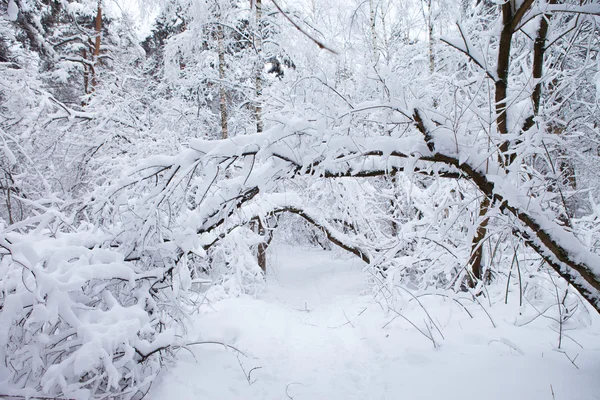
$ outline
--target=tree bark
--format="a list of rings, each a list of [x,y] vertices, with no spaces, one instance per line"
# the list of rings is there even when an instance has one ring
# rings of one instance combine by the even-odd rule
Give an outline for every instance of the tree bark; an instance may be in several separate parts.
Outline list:
[[[222,25],[219,23],[217,26],[217,42],[218,48],[219,70],[219,78],[221,82],[219,87],[220,101],[221,127],[221,135],[222,139],[227,139],[229,135],[228,132],[228,124],[227,101],[226,93],[224,85],[225,75],[225,70],[226,66],[225,61],[224,34]]]
[[[83,72],[84,94],[86,95],[90,93],[89,85],[90,75],[90,70],[88,66],[84,63],[82,64],[83,68]],[[87,52],[86,48],[81,50],[82,58],[83,60],[87,60]],[[85,100],[81,106],[85,106]]]
[[[490,219],[486,216],[489,209],[490,202],[488,197],[484,197],[480,205],[479,210],[478,218],[477,220],[479,224],[472,242],[471,249],[471,256],[469,262],[472,274],[474,279],[469,279],[469,286],[473,288],[476,286],[476,281],[483,279],[483,270],[482,266],[483,256],[483,241],[487,233],[487,226]]]
[[[527,10],[531,7],[533,0],[525,0],[517,10],[513,9],[514,2],[508,1],[500,6],[502,27],[500,34],[496,71],[495,94],[496,127],[499,134],[504,135],[508,134],[507,107],[508,85],[508,81],[510,62],[510,56],[514,31],[516,27],[520,22]],[[472,252],[470,260],[473,276],[477,279],[483,278],[483,264],[482,266],[484,248],[481,242],[486,237],[488,219],[484,217],[488,210],[489,205],[489,201],[484,201],[480,204],[479,215],[481,221],[477,229],[477,232],[472,242]],[[501,165],[507,167],[515,160],[515,154],[508,154],[510,147],[510,142],[506,140],[500,144],[498,158]],[[476,283],[470,281],[471,287]]]
[[[268,246],[268,239],[258,244],[258,249],[257,260],[258,264],[262,271],[266,274],[267,258],[266,254]],[[259,218],[257,223],[258,229],[258,234],[264,238],[266,237],[266,231],[260,219]]]
[[[262,57],[262,33],[261,29],[262,7],[262,0],[256,0],[255,7],[256,7],[255,24],[255,44],[257,55],[255,70],[255,95],[256,99],[255,112],[256,132],[259,133],[263,132],[262,109],[261,103],[262,99],[262,72],[263,68]]]
[[[434,29],[432,18],[432,14],[431,10],[432,4],[432,0],[428,0],[428,16],[427,20],[428,28],[428,39],[429,63],[430,73],[433,74],[435,70],[435,60],[433,48],[434,46],[434,39],[433,35]]]
[[[376,11],[373,2],[373,0],[369,0],[369,19],[371,35],[371,43],[373,55],[373,61],[376,66],[379,60],[379,56],[377,39],[376,24]]]
[[[521,131],[526,131],[532,128],[535,123],[535,119],[539,114],[542,100],[543,80],[543,70],[545,58],[546,43],[549,31],[549,25],[550,15],[541,15],[540,24],[534,41],[532,67],[532,75],[534,79],[535,85],[531,95],[532,113],[525,121]],[[559,176],[565,176],[566,182],[572,189],[576,189],[576,181],[575,172],[572,164],[563,157],[567,152],[563,149],[558,149],[558,168]],[[559,219],[567,226],[571,227],[571,220],[572,216],[567,203],[560,187],[563,182],[557,182],[551,186],[559,193],[564,209],[564,214],[559,215]],[[564,129],[555,123],[549,125],[549,129],[553,134],[561,135]],[[557,0],[549,0],[548,4],[555,4]],[[559,96],[556,100],[557,104],[561,102],[562,98]],[[554,165],[551,165],[555,174]],[[553,159],[548,162],[553,164]],[[552,88],[557,85],[551,85]]]
[[[508,83],[508,76],[510,61],[510,57],[511,43],[513,34],[512,21],[512,4],[509,0],[501,6],[502,29],[500,35],[496,72],[497,74],[497,79],[495,83],[496,124],[498,133],[504,135],[508,133],[507,116],[506,112]],[[507,165],[510,163],[504,154],[509,150],[510,143],[506,141],[500,145],[500,157],[501,164]]]
[[[92,91],[96,88],[98,83],[97,79],[96,68],[95,68],[98,64],[100,53],[101,42],[102,20],[102,0],[98,0],[97,14],[95,21],[95,39],[94,44],[93,59],[94,67],[92,70]]]

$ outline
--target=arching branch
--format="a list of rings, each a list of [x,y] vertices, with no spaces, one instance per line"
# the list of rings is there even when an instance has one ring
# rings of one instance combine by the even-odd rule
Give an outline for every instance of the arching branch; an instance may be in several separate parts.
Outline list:
[[[453,173],[472,181],[484,195],[504,212],[515,216],[514,232],[526,239],[528,245],[540,255],[552,268],[572,285],[600,312],[600,257],[583,246],[574,235],[555,222],[547,213],[537,199],[512,184],[507,172],[490,155],[469,151],[463,154],[460,146],[453,150],[448,145],[445,127],[434,124],[422,110],[416,109],[403,114],[412,116],[412,122],[421,135],[400,138],[382,137],[372,138],[340,136],[327,142],[318,135],[303,134],[297,130],[274,129],[265,133],[218,141],[197,141],[192,144],[199,157],[206,157],[208,162],[221,161],[251,155],[268,167],[254,168],[251,179],[228,179],[222,188],[217,188],[212,197],[225,198],[221,205],[203,217],[197,234],[213,234],[220,225],[234,222],[231,218],[238,209],[249,204],[268,183],[281,179],[292,179],[297,176],[315,176],[335,178],[345,176],[355,177],[384,175],[393,171],[399,171],[419,163],[425,171],[429,162],[430,167],[444,165],[440,170]],[[322,229],[332,242],[366,261],[370,260],[368,251],[338,235],[332,227],[305,210],[302,203],[279,203],[272,207],[271,212],[288,212],[296,214]],[[302,162],[295,157],[290,148],[303,148]],[[256,210],[247,215],[264,215],[265,210]],[[397,159],[406,159],[407,163],[398,162]]]
[[[299,216],[324,233],[329,241],[342,249],[355,255],[368,264],[371,262],[371,257],[368,251],[360,246],[354,243],[344,234],[338,231],[327,221],[314,212],[301,206],[298,201],[294,201],[293,196],[286,195],[285,197],[291,199],[293,204],[281,205],[277,205],[270,207],[264,206],[259,209],[251,206],[246,207],[243,213],[245,217],[227,229],[227,233],[222,233],[209,243],[203,246],[206,251],[229,233],[229,232],[258,218],[260,214],[268,214],[273,215],[277,214],[290,213]]]

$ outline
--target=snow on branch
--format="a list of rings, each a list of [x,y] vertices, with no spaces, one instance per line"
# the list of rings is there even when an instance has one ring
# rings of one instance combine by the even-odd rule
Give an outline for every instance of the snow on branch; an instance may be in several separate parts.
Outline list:
[[[454,133],[453,128],[430,118],[425,110],[418,108],[402,110],[403,117],[409,116],[415,128],[411,134],[401,137],[357,137],[332,129],[328,130],[301,119],[290,119],[288,123],[270,129],[263,133],[215,141],[195,140],[190,143],[190,149],[170,159],[152,160],[142,163],[138,183],[144,183],[145,189],[135,191],[143,194],[136,214],[147,217],[137,217],[143,225],[142,231],[147,231],[151,220],[160,225],[163,217],[153,217],[164,202],[169,202],[169,210],[183,207],[179,228],[198,236],[208,235],[205,244],[215,239],[215,231],[235,221],[235,215],[258,197],[277,192],[278,183],[301,176],[331,178],[346,177],[366,177],[402,172],[427,172],[434,176],[463,177],[473,182],[482,193],[503,210],[517,217],[520,222],[515,229],[549,264],[581,293],[595,308],[600,309],[600,270],[600,258],[581,245],[574,235],[552,221],[551,213],[547,215],[536,198],[510,183],[513,176],[493,158],[494,153],[483,148],[463,145],[462,137]],[[367,261],[371,258],[366,250],[355,246],[346,238],[339,236],[325,220],[316,218],[303,204],[284,204],[279,207],[271,207],[270,213],[291,212],[322,228],[330,240]],[[181,246],[181,236],[175,235],[172,227],[161,231],[159,236]],[[150,175],[157,177],[158,181],[147,179]],[[250,211],[251,216],[261,215]]]
[[[463,53],[483,71],[492,81],[496,82],[498,78],[497,74],[494,70],[490,70],[487,66],[487,62],[484,55],[476,49],[476,45],[466,36],[464,29],[458,22],[457,27],[460,34],[460,38],[456,38],[442,37],[440,40]]]
[[[579,14],[583,15],[600,16],[600,5],[596,3],[585,4],[581,5],[567,4],[551,4],[544,1],[540,1],[533,7],[530,8],[528,12],[524,14],[522,18],[517,21],[513,28],[515,32],[540,15],[551,15],[555,13]]]
[[[0,282],[0,359],[0,374],[5,378],[0,385],[0,394],[24,397],[40,393],[53,398],[88,398],[102,396],[118,399],[129,399],[146,390],[159,369],[163,355],[174,342],[174,331],[166,327],[152,290],[154,283],[165,280],[165,270],[160,268],[145,270],[125,260],[120,252],[104,247],[108,235],[83,231],[52,237],[43,231],[37,234],[20,234],[5,231],[0,238],[0,274],[4,277]],[[26,378],[21,372],[27,371]]]
[[[413,157],[425,161],[444,164],[453,167],[475,183],[480,190],[492,200],[501,204],[501,208],[515,215],[522,223],[518,231],[528,239],[528,243],[562,276],[577,289],[596,309],[600,309],[600,270],[600,257],[591,252],[578,242],[575,236],[554,222],[544,213],[535,199],[511,185],[508,176],[499,165],[488,162],[486,171],[481,168],[482,160],[488,159],[489,155],[463,154],[463,149],[454,150],[446,135],[427,118],[424,112],[414,109],[413,120],[417,128],[423,135],[420,140],[414,137],[404,138],[392,138],[386,137],[374,138],[334,137],[327,142],[328,155],[317,162],[322,171],[339,170],[341,164],[346,171],[358,171],[352,166],[355,161],[365,166],[365,158],[376,156],[380,158],[396,157],[401,158]],[[303,164],[312,168],[316,161]],[[527,199],[527,204],[522,204],[520,199]],[[270,154],[274,154],[272,145]],[[319,146],[305,146],[311,148]]]
[[[255,199],[242,207],[236,215],[228,220],[228,232],[236,227],[250,223],[254,219],[270,215],[274,215],[282,213],[290,213],[299,216],[324,233],[327,239],[339,247],[353,254],[362,259],[365,263],[370,263],[372,257],[369,250],[363,245],[349,235],[339,231],[328,220],[327,216],[322,212],[316,209],[306,206],[304,201],[296,194],[292,192],[284,193],[269,193],[259,196]],[[206,250],[221,238],[227,233],[223,233],[206,245]]]

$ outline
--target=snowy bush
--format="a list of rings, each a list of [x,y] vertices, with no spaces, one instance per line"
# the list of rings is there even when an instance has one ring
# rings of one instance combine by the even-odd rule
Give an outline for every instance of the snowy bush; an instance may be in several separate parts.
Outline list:
[[[55,232],[41,226],[38,230],[25,234],[4,230],[0,239],[2,258],[0,265],[0,355],[2,359],[0,374],[5,378],[0,386],[0,393],[25,397],[41,393],[52,398],[74,398],[78,399],[101,398],[130,399],[141,398],[158,372],[174,341],[175,330],[167,317],[157,288],[169,282],[171,278],[163,268],[143,268],[125,260],[123,255],[111,248],[111,235],[87,226],[70,233]]]

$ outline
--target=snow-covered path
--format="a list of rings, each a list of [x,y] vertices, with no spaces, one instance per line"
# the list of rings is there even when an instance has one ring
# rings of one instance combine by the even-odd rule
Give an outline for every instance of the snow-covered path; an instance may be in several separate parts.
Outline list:
[[[178,353],[179,362],[159,377],[149,395],[150,400],[247,399],[321,399],[325,400],[366,399],[461,399],[600,400],[600,334],[597,326],[571,335],[584,349],[572,341],[564,345],[567,355],[555,350],[557,335],[549,329],[547,321],[518,328],[514,326],[514,310],[494,309],[495,328],[478,306],[466,305],[475,318],[471,319],[460,307],[437,296],[426,306],[445,338],[437,349],[411,325],[399,318],[388,324],[393,317],[374,303],[359,262],[329,253],[310,249],[278,247],[272,255],[267,291],[258,298],[242,297],[217,302],[196,317],[194,338],[224,342],[244,351],[244,356],[218,345],[194,346],[193,355],[183,350]],[[417,326],[424,316],[416,314],[410,316]],[[569,360],[577,355],[576,368]]]

